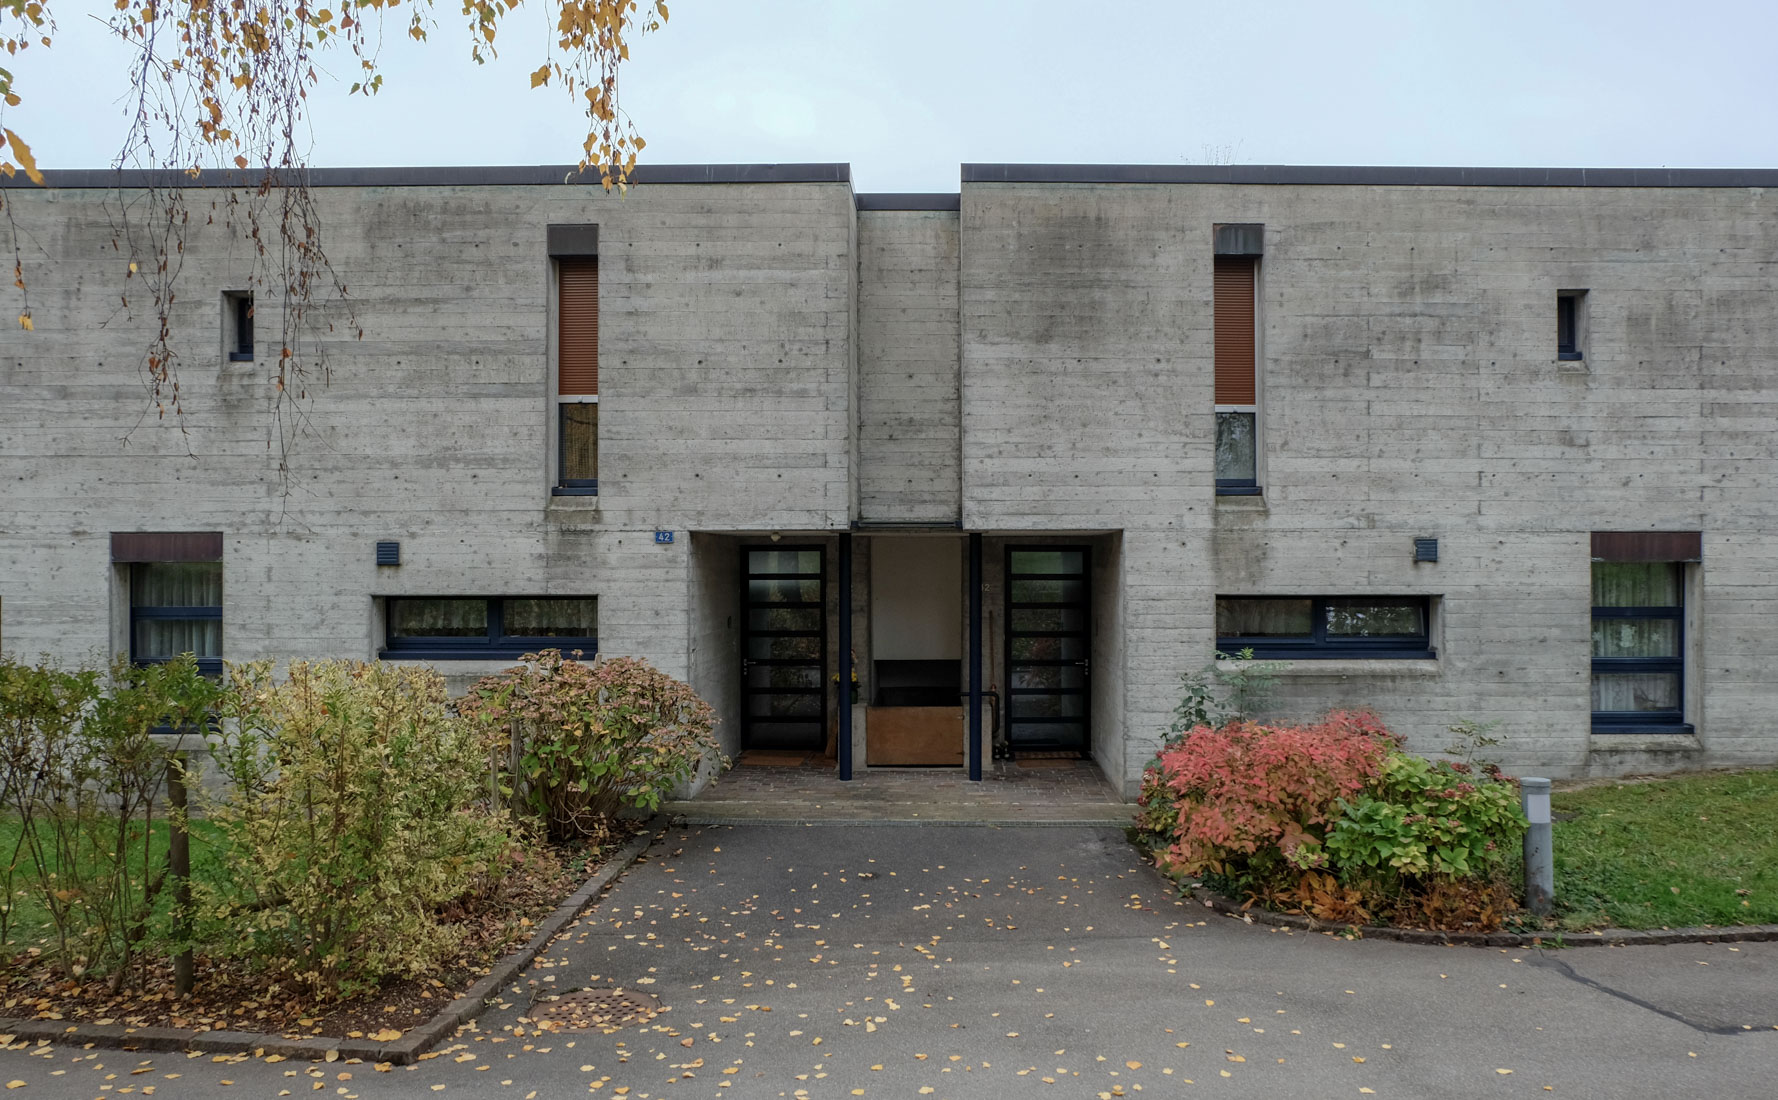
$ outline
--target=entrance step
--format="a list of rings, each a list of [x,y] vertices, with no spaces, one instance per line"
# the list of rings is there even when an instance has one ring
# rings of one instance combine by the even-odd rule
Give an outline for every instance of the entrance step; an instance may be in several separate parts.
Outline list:
[[[1136,807],[1120,800],[1092,762],[1077,758],[990,762],[981,782],[970,782],[963,770],[950,768],[859,768],[852,781],[840,781],[832,763],[817,755],[802,766],[737,766],[690,800],[663,803],[661,810],[689,824],[900,824],[1035,826],[1129,826]]]

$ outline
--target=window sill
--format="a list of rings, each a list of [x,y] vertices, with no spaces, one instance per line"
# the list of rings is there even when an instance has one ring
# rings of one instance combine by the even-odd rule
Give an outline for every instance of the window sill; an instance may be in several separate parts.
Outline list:
[[[1599,725],[1595,724],[1590,731],[1593,735],[1614,737],[1622,735],[1663,738],[1695,738],[1695,728],[1689,724]]]
[[[378,651],[379,660],[402,661],[476,661],[509,663],[526,654],[552,648],[562,649],[565,655],[571,655],[576,650],[581,651],[581,660],[591,660],[597,653],[596,646],[539,644],[520,647],[503,647],[469,650],[458,648],[383,648]]]
[[[1241,486],[1234,486],[1216,485],[1214,494],[1219,497],[1255,497],[1263,495],[1263,489],[1257,485]]]
[[[597,486],[556,486],[551,488],[551,495],[558,497],[595,497],[599,494]]]
[[[1557,361],[1570,362],[1575,362],[1584,361],[1584,353],[1580,352],[1559,352],[1557,356]]]
[[[1443,674],[1440,662],[1434,657],[1394,657],[1362,658],[1347,655],[1338,657],[1271,659],[1257,655],[1254,661],[1274,661],[1284,666],[1277,671],[1280,678],[1326,678],[1383,677],[1435,678]],[[1220,660],[1216,662],[1217,670],[1224,672],[1238,671],[1246,662],[1234,660]]]
[[[1219,490],[1214,499],[1214,510],[1218,512],[1269,512],[1269,505],[1264,495],[1229,495]]]

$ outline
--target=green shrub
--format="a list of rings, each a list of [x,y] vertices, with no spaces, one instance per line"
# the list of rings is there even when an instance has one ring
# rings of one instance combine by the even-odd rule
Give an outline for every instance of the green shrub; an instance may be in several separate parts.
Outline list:
[[[1386,881],[1429,877],[1492,877],[1505,869],[1509,856],[1526,828],[1515,783],[1474,770],[1464,762],[1434,761],[1397,751],[1390,754],[1367,791],[1346,803],[1343,813],[1327,832],[1325,844],[1326,861],[1348,876],[1358,872]]]
[[[163,664],[139,668],[120,661],[103,670],[91,667],[64,669],[46,661],[31,665],[0,657],[0,807],[19,822],[9,853],[0,853],[0,943],[11,935],[18,892],[48,927],[46,960],[72,979],[109,973],[119,989],[153,931],[151,922],[166,883],[164,828],[155,828],[168,773],[183,738],[162,731],[190,729],[201,722],[218,694],[189,656]]]
[[[701,761],[717,752],[714,712],[689,686],[634,658],[601,658],[589,664],[565,659],[558,650],[525,655],[522,664],[477,682],[459,708],[489,731],[490,743],[503,747],[508,764],[502,785],[515,806],[538,820],[553,838],[602,836],[611,819],[624,807],[655,809],[667,794],[694,775]]]
[[[441,675],[428,668],[348,661],[292,662],[286,680],[274,681],[267,662],[232,666],[211,749],[231,784],[208,811],[226,839],[222,880],[200,884],[201,940],[287,973],[319,995],[349,994],[391,974],[420,974],[459,944],[462,934],[438,920],[437,908],[471,889],[512,844],[504,814],[487,805],[486,754],[472,725],[451,713]]]

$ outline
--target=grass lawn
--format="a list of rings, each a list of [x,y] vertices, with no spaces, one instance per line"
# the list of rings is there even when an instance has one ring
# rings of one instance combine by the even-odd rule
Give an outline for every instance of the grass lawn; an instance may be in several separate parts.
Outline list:
[[[49,915],[37,896],[36,879],[29,846],[21,846],[22,830],[17,817],[0,817],[0,874],[8,863],[15,865],[11,881],[11,897],[3,900],[12,907],[4,940],[0,940],[0,958],[34,945],[47,945],[53,929]],[[207,821],[196,819],[191,822],[190,852],[194,878],[204,876],[218,860],[219,831]],[[147,864],[157,873],[163,868],[167,850],[168,825],[164,818],[156,818]],[[138,880],[142,875],[143,853],[140,824],[131,829],[129,874]],[[169,889],[158,900],[157,910],[165,911],[173,902]]]
[[[1576,930],[1599,927],[1648,928],[1778,922],[1778,769],[1600,786],[1555,793],[1554,855],[1558,914],[1563,927]]]

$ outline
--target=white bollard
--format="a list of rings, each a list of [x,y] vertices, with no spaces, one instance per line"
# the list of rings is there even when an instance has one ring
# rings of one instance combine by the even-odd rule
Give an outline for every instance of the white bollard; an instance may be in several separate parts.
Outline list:
[[[1551,783],[1548,778],[1520,778],[1522,806],[1529,825],[1523,843],[1526,906],[1533,913],[1540,916],[1550,913],[1554,887],[1551,802]]]

